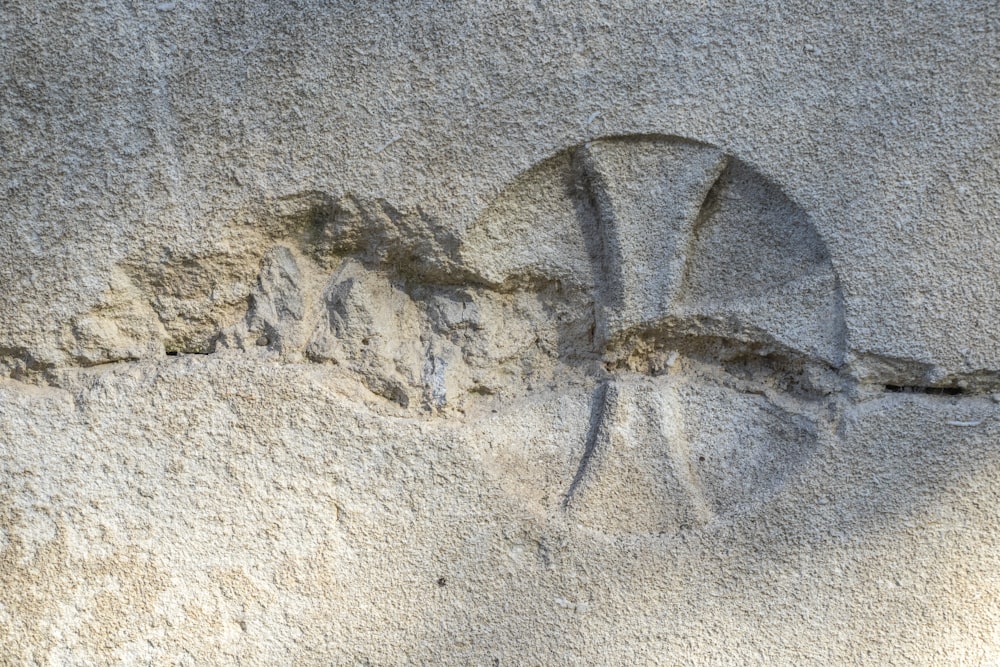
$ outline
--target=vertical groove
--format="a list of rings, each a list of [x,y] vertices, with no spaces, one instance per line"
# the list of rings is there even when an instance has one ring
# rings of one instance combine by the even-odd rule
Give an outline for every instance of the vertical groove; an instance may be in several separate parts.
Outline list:
[[[595,390],[591,400],[591,406],[590,419],[585,447],[578,469],[566,493],[563,503],[563,509],[567,508],[580,484],[585,476],[596,450],[598,437],[606,418],[608,399],[608,394],[610,381],[604,381]]]
[[[573,149],[571,156],[571,164],[581,227],[591,261],[595,288],[595,328],[598,347],[603,347],[608,337],[608,326],[605,312],[611,305],[623,303],[623,282],[619,270],[623,265],[621,257],[612,256],[613,251],[608,241],[613,227],[614,213],[611,201],[606,195],[606,187],[602,178],[595,168],[588,144],[582,144]]]

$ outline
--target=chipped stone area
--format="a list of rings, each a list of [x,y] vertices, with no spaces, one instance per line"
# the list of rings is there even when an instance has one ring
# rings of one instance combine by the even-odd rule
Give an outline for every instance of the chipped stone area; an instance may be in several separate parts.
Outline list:
[[[155,664],[641,664],[681,655],[698,664],[910,663],[915,655],[984,663],[999,642],[996,538],[1000,368],[946,367],[857,349],[850,338],[843,287],[832,254],[807,212],[760,172],[717,146],[669,135],[632,134],[599,137],[562,148],[516,175],[471,221],[449,226],[422,205],[398,206],[383,198],[310,190],[211,215],[224,218],[221,235],[197,251],[177,251],[165,237],[149,241],[117,262],[92,311],[71,317],[53,340],[0,342],[0,423],[9,445],[0,450],[0,649],[24,662]]]
[[[950,370],[922,362],[853,351],[846,333],[842,292],[830,256],[804,211],[749,166],[713,147],[671,136],[615,136],[574,146],[522,173],[477,219],[460,230],[449,229],[419,207],[402,211],[383,201],[311,191],[265,202],[230,214],[226,231],[210,249],[178,256],[166,245],[120,263],[94,311],[72,318],[55,344],[35,349],[11,342],[0,357],[11,378],[48,383],[63,369],[185,353],[206,354],[229,348],[267,347],[289,360],[339,364],[375,393],[402,406],[422,409],[461,408],[470,395],[517,395],[556,376],[597,377],[613,367],[659,373],[664,358],[709,339],[756,356],[787,358],[793,367],[813,364],[841,371],[844,381],[879,386],[924,387],[990,393],[998,386],[996,369]]]

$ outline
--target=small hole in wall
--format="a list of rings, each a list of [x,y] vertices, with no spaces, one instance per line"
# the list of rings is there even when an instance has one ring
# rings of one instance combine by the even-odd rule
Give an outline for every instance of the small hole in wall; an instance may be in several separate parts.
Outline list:
[[[166,352],[167,357],[168,356],[178,356],[179,352],[176,350],[171,350]]]
[[[706,460],[705,456],[699,456],[698,458],[699,462],[705,462]]]
[[[361,340],[362,345],[368,346],[370,342],[370,339],[366,337]]]

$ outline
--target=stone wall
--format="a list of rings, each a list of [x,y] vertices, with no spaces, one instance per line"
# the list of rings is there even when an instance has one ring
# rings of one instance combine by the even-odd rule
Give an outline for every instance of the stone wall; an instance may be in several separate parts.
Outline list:
[[[991,664],[1000,658],[1000,177],[1000,11],[994,3],[833,3],[802,8],[755,3],[471,3],[106,1],[90,5],[27,2],[0,7],[0,173],[4,186],[0,247],[0,664],[123,665]]]

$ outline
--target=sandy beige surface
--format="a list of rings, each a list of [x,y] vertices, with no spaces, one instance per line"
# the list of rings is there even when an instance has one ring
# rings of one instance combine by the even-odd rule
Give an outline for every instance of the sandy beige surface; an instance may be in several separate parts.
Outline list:
[[[0,665],[466,665],[995,664],[1000,658],[1000,238],[997,8],[989,2],[824,5],[795,11],[758,3],[284,3],[106,2],[83,7],[47,2],[0,7],[0,174],[5,188],[0,217]]]

